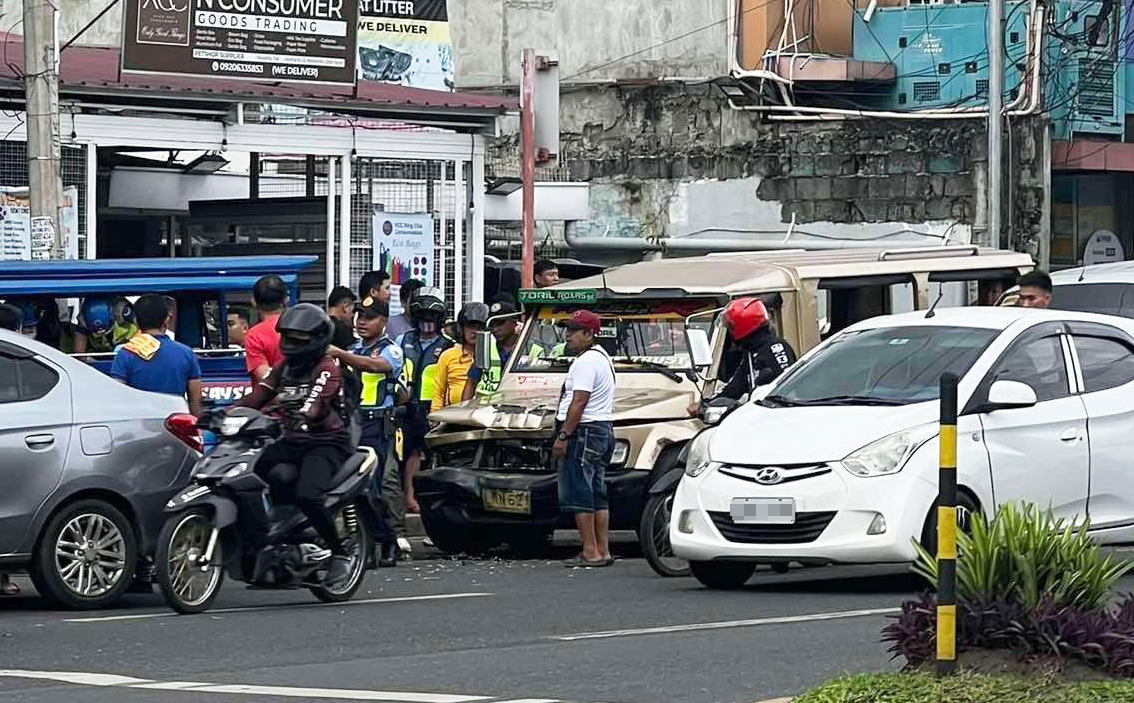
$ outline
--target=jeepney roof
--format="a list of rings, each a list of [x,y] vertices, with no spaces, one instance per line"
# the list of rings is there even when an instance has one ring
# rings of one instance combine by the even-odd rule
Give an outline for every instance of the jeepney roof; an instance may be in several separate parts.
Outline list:
[[[949,246],[893,249],[854,249],[827,251],[808,251],[798,250],[721,253],[698,257],[664,259],[640,262],[610,268],[601,275],[588,277],[555,286],[559,290],[586,289],[603,289],[615,294],[640,294],[650,291],[679,291],[689,294],[738,295],[747,293],[795,290],[801,280],[843,278],[921,272],[957,272],[987,270],[1002,270],[1013,275],[1030,270],[1034,264],[1027,254],[973,246]]]

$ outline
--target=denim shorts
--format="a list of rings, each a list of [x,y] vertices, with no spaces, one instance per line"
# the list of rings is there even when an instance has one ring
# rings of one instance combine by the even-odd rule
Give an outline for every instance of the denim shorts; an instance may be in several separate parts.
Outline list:
[[[591,513],[609,508],[605,478],[606,470],[612,457],[614,446],[613,428],[610,422],[590,422],[579,424],[567,444],[566,455],[559,465],[558,474],[558,494],[560,510],[569,513]]]

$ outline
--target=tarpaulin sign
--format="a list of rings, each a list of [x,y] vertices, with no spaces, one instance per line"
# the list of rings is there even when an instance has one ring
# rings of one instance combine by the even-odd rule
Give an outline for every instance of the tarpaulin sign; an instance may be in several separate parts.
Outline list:
[[[391,82],[411,87],[451,91],[454,87],[454,70],[446,0],[360,0],[358,28],[358,76],[360,80]]]

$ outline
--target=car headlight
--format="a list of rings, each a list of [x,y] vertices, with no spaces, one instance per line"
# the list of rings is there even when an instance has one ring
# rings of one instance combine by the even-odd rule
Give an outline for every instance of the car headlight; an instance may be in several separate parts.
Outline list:
[[[248,468],[248,464],[244,462],[241,462],[230,467],[223,477],[228,478],[233,478],[245,472]]]
[[[238,433],[250,419],[249,417],[226,417],[221,420],[220,434],[227,437],[232,436]]]
[[[704,430],[693,438],[689,446],[687,456],[685,474],[691,477],[696,477],[715,467],[715,462],[710,461],[709,448],[713,434],[717,431],[715,427]]]
[[[843,467],[851,473],[861,477],[873,477],[893,474],[900,471],[913,453],[921,446],[939,433],[939,423],[928,423],[892,434],[869,444],[853,452],[841,461]]]
[[[615,467],[620,467],[625,465],[629,457],[630,449],[630,445],[628,441],[624,440],[616,440],[610,462],[610,466]]]

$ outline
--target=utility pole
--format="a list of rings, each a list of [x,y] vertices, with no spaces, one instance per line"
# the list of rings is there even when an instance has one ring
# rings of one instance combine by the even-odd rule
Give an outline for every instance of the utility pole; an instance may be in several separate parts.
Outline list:
[[[530,289],[534,284],[534,249],[535,227],[534,207],[535,151],[534,90],[536,63],[534,49],[524,49],[522,57],[521,101],[521,169],[522,191],[522,251],[521,286]]]
[[[54,260],[63,258],[62,234],[59,225],[59,212],[61,200],[60,155],[57,56],[56,15],[54,7],[45,0],[25,0],[23,12],[26,129],[33,242],[31,248],[36,249],[35,233],[44,231],[37,224],[49,223],[53,239],[50,245],[50,255]]]
[[[1002,0],[990,0],[988,4],[987,44],[989,53],[988,111],[987,133],[988,137],[988,223],[986,244],[997,247],[1001,246],[1002,212],[1001,202],[1002,198],[1002,116],[1004,61],[1002,15]],[[1008,248],[1013,246],[1009,235]]]

